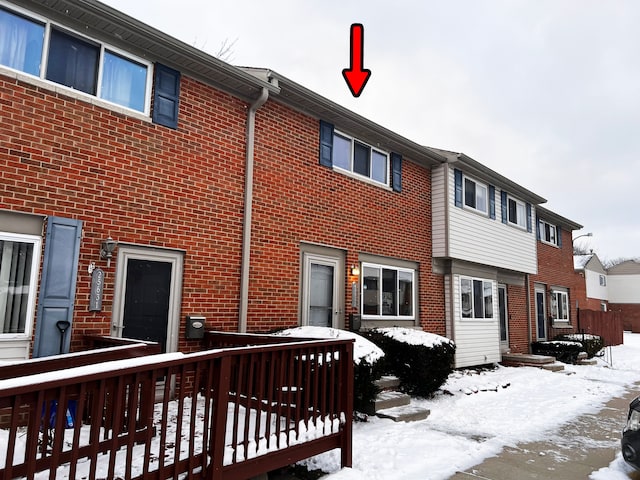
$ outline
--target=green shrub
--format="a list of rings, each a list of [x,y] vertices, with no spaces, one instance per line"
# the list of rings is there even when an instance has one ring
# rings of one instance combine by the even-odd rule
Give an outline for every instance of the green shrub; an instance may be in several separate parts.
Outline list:
[[[541,341],[532,343],[532,351],[534,354],[541,355],[552,356],[556,358],[556,360],[566,363],[577,364],[578,355],[583,349],[582,344],[574,341]]]
[[[576,333],[574,334],[566,334],[557,336],[555,340],[579,342],[586,353],[588,358],[592,358],[595,356],[605,347],[605,343],[603,337],[597,335]]]
[[[400,379],[402,388],[408,394],[423,397],[431,397],[444,384],[453,369],[455,345],[451,340],[426,332],[403,328],[383,328],[373,330],[367,333],[367,338],[377,345],[385,352],[385,356],[382,358],[384,373],[395,375]]]

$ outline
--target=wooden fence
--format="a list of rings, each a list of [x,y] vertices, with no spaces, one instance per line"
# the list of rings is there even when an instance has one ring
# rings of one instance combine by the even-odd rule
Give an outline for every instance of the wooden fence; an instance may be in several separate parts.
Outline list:
[[[0,429],[0,478],[43,478],[95,478],[160,479],[185,477],[218,480],[225,478],[246,479],[332,449],[341,448],[341,465],[351,467],[351,435],[353,387],[353,342],[349,340],[319,340],[297,341],[290,339],[288,343],[222,349],[190,354],[160,354],[0,380],[0,408],[14,412],[9,428]],[[26,426],[20,426],[18,413],[27,415]],[[235,338],[229,343],[253,343]]]
[[[603,337],[606,346],[613,346],[623,344],[623,323],[622,318],[619,312],[607,312],[601,311],[580,309],[578,312],[578,327],[576,333],[585,333],[597,335]]]

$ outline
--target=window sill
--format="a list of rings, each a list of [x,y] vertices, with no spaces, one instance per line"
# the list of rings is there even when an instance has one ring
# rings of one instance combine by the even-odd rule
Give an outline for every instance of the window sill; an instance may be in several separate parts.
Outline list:
[[[118,105],[88,94],[36,77],[0,65],[0,74],[7,77],[50,91],[56,94],[62,95],[98,106],[126,116],[134,117],[142,121],[151,123],[151,119],[150,115]]]
[[[556,321],[552,322],[552,328],[561,329],[563,328],[570,329],[574,327],[568,322],[557,322]]]
[[[333,167],[333,171],[362,182],[382,189],[393,193],[393,189],[389,185],[378,182],[369,178],[347,170],[345,170],[339,167]]]

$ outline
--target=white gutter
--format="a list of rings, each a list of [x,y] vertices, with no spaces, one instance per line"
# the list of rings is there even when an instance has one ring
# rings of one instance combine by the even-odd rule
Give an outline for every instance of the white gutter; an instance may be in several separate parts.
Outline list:
[[[241,269],[240,296],[238,330],[241,333],[246,333],[247,329],[248,300],[249,292],[250,258],[251,245],[252,225],[253,184],[254,162],[255,126],[255,115],[257,110],[267,101],[269,94],[269,90],[265,87],[263,87],[260,97],[251,104],[248,110],[247,117],[246,140],[246,158],[244,212]]]

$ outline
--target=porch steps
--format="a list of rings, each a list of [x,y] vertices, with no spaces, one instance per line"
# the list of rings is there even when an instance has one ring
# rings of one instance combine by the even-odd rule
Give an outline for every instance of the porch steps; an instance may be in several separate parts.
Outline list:
[[[371,412],[382,418],[388,418],[398,422],[402,422],[417,421],[425,419],[429,416],[430,410],[420,407],[411,404],[411,396],[396,390],[400,385],[400,380],[394,376],[384,376],[375,382],[378,387],[382,389],[373,403],[371,407]]]
[[[551,371],[556,372],[564,370],[564,364],[557,362],[555,357],[549,356],[530,354],[503,354],[501,364],[507,366],[512,366],[516,367],[521,366],[528,366],[540,368]]]
[[[588,356],[586,352],[580,352],[578,356],[577,363],[579,365],[592,366],[597,365],[597,360],[593,358],[588,360]]]

